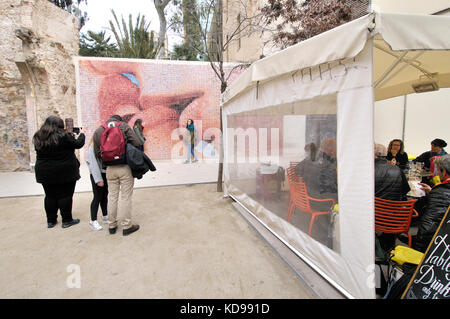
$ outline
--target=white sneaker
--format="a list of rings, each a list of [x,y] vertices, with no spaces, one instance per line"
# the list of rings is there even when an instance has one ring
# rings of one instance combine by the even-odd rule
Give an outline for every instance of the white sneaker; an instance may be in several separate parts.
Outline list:
[[[97,220],[93,221],[90,221],[89,223],[91,228],[94,230],[98,231],[103,229],[103,227],[99,224]]]
[[[108,216],[102,216],[102,223],[104,224],[108,224],[109,223],[108,218]]]

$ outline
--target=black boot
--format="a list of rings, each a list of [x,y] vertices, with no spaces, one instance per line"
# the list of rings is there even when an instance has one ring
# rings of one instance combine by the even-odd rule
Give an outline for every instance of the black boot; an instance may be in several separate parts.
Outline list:
[[[123,236],[126,236],[138,230],[139,229],[139,225],[132,225],[130,228],[126,229],[123,230]]]

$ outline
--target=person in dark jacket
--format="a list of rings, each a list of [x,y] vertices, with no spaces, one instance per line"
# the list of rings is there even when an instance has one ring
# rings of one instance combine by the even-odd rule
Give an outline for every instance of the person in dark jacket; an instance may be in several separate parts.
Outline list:
[[[85,135],[81,131],[76,139],[73,134],[68,132],[64,128],[64,123],[62,119],[56,116],[49,116],[45,121],[41,128],[35,133],[32,140],[36,151],[35,176],[37,182],[42,184],[45,192],[44,205],[47,217],[47,222],[48,228],[54,227],[57,222],[57,213],[59,209],[62,217],[62,227],[65,228],[79,223],[79,219],[72,219],[72,204],[76,181],[80,179],[79,162],[75,155],[74,150],[82,148],[85,142]]]
[[[317,160],[318,156],[316,156],[317,152],[317,147],[314,143],[310,143],[305,146],[304,150],[306,155],[304,159],[296,165],[294,169],[296,174],[301,177],[305,183],[307,190],[309,195],[313,197],[319,197],[319,180],[320,172],[319,161]]]
[[[387,153],[385,146],[380,144],[375,144],[374,152],[375,162],[375,197],[377,197],[388,200],[401,201],[407,200],[406,194],[411,190],[406,177],[401,169],[397,166],[388,162],[385,157]],[[377,233],[377,237],[383,250],[388,253],[395,245],[396,236],[395,234],[383,233]]]
[[[425,252],[441,221],[450,204],[450,153],[436,158],[435,164],[438,171],[441,183],[436,185],[432,188],[428,185],[424,183],[419,183],[427,194],[427,203],[424,212],[420,217],[417,234],[414,238],[413,243],[413,248],[421,252]]]
[[[448,153],[443,149],[447,146],[447,144],[444,140],[436,138],[432,141],[431,142],[431,150],[423,153],[414,160],[414,162],[420,162],[424,163],[424,168],[428,170],[430,169],[430,159],[435,156],[440,155],[444,155]]]
[[[408,163],[408,155],[404,150],[404,144],[402,140],[398,139],[394,139],[389,143],[387,153],[386,159],[392,163],[398,166],[403,170],[407,169]]]
[[[383,145],[377,144],[375,146],[375,197],[382,198],[388,200],[403,201],[407,200],[406,194],[411,190],[407,179],[404,173],[399,167],[388,162],[386,158],[386,149]]]
[[[319,171],[319,179],[318,184],[319,190],[319,198],[334,198],[337,202],[338,196],[337,173],[337,158],[336,160],[337,151],[336,138],[326,138],[321,142],[320,149],[320,153],[318,161]]]
[[[144,150],[144,146],[146,139],[146,138],[143,134],[144,127],[142,123],[142,119],[137,119],[134,124],[133,127],[133,129],[136,135],[140,141],[142,145],[138,148],[141,149],[143,152]]]

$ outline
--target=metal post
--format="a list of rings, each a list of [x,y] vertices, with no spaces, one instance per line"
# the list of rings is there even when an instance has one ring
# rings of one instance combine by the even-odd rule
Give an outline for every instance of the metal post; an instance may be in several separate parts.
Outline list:
[[[402,140],[404,144],[405,142],[405,138],[406,122],[407,104],[407,95],[404,95],[403,115],[403,121],[402,136]]]

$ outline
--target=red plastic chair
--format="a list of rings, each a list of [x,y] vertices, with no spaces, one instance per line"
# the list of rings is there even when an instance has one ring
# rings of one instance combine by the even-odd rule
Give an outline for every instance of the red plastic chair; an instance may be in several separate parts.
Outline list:
[[[418,213],[414,209],[415,200],[401,201],[395,201],[383,199],[375,197],[375,230],[380,232],[394,234],[399,234],[404,233],[408,235],[408,246],[411,247],[412,243],[412,238],[409,232],[412,217],[418,217]]]
[[[299,163],[297,162],[291,162],[289,167],[286,170],[286,174],[289,182],[290,180],[295,181],[299,181],[299,178],[301,181],[301,176],[297,175],[295,171],[295,166]]]
[[[288,214],[287,221],[290,222],[291,217],[296,208],[297,208],[306,213],[311,214],[311,218],[308,233],[309,236],[311,236],[312,230],[314,223],[316,217],[322,215],[330,214],[330,210],[324,211],[316,211],[311,208],[311,202],[330,202],[331,204],[330,208],[334,206],[335,200],[331,198],[321,199],[314,198],[308,195],[306,185],[301,178],[295,174],[294,167],[292,166],[286,169],[289,184],[290,196],[289,210]]]

